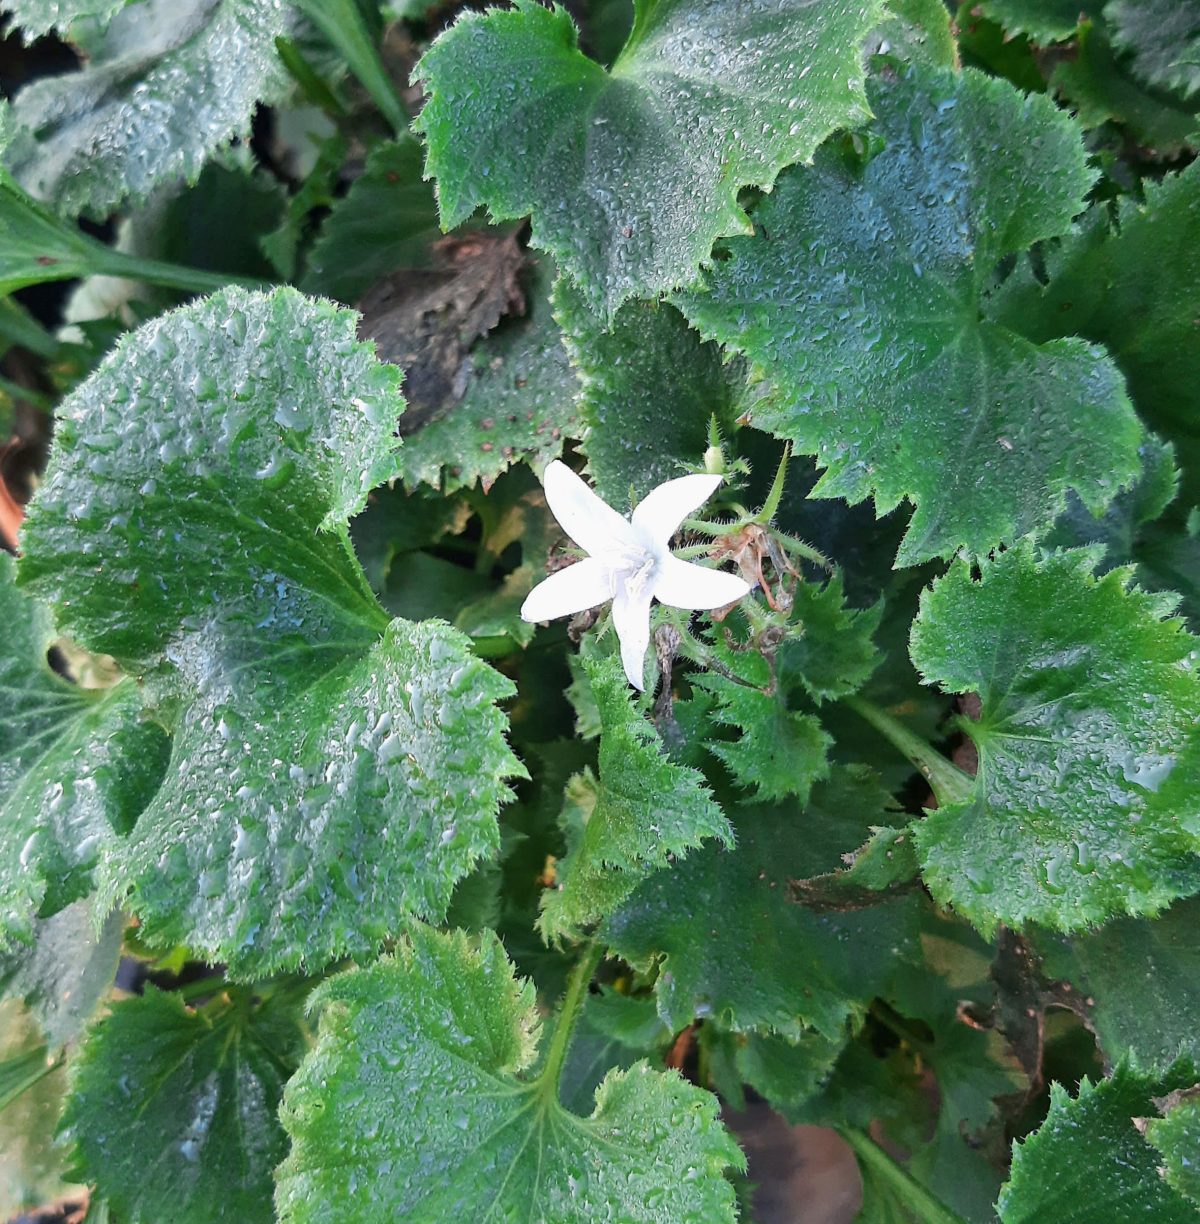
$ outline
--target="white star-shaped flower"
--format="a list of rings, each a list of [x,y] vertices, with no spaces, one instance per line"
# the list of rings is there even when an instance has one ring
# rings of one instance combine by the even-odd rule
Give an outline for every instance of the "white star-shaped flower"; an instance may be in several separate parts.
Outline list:
[[[628,520],[611,508],[562,462],[555,460],[546,468],[543,479],[547,503],[565,532],[589,556],[550,576],[532,590],[520,610],[525,622],[542,622],[574,614],[612,600],[612,618],[620,641],[623,667],[632,686],[644,689],[643,670],[649,639],[649,621],[652,598],[672,607],[694,610],[719,608],[743,598],[752,587],[740,577],[687,562],[670,553],[669,542],[683,521],[712,495],[723,478],[718,475],[689,475],[660,484],[639,503]]]

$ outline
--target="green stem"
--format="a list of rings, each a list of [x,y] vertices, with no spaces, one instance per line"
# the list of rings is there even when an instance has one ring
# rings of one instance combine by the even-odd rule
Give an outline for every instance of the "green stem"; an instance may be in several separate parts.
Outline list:
[[[712,537],[718,537],[726,535],[738,530],[741,524],[737,522],[713,523],[703,520],[691,518],[686,518],[680,528]]]
[[[779,545],[786,551],[802,558],[829,572],[833,571],[833,564],[826,556],[813,546],[798,538],[773,529],[772,536]]]
[[[864,1169],[874,1174],[886,1183],[900,1201],[924,1224],[966,1224],[961,1217],[946,1207],[888,1155],[863,1132],[850,1128],[839,1128],[839,1132],[853,1150]]]
[[[586,946],[569,979],[543,1069],[537,1080],[542,1092],[553,1100],[557,1100],[562,1069],[581,1005],[585,997],[592,978],[602,956],[602,948],[595,940]]]
[[[0,341],[9,345],[18,345],[43,358],[56,358],[61,342],[11,297],[0,298]]]
[[[177,989],[174,993],[182,1000],[186,1001],[206,995],[214,995],[224,990],[227,984],[224,975],[218,974],[195,980]]]
[[[23,386],[7,378],[0,376],[0,395],[5,395],[16,401],[23,400],[44,413],[52,412],[54,405],[53,398],[43,393]]]
[[[107,247],[89,251],[89,258],[94,272],[142,281],[166,287],[203,294],[214,292],[233,284],[249,288],[262,288],[263,281],[177,265],[163,261],[141,258]]]
[[[276,49],[286,69],[299,86],[306,99],[324,112],[336,122],[346,118],[345,107],[327,83],[311,65],[293,41],[278,36],[275,41]]]
[[[785,485],[788,462],[790,455],[790,443],[785,443],[783,453],[770,489],[762,508],[754,520],[760,524],[767,525],[772,521],[778,511]]]
[[[926,779],[940,805],[968,800],[973,787],[973,779],[955,766],[921,738],[876,704],[859,697],[846,698],[846,704],[880,732],[889,742],[911,762]]]
[[[51,1059],[46,1046],[41,1045],[4,1060],[0,1065],[0,1110],[5,1107],[60,1066],[63,1060],[62,1056]]]
[[[298,6],[341,53],[380,111],[400,136],[409,130],[409,120],[355,0],[298,0]]]

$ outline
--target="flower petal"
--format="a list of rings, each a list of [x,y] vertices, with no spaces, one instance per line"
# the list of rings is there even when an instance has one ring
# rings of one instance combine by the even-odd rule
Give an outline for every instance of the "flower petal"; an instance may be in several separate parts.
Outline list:
[[[649,492],[633,511],[632,523],[651,538],[658,547],[664,550],[684,519],[711,497],[723,479],[720,475],[694,474],[666,481]]]
[[[613,601],[612,618],[621,646],[621,657],[626,676],[631,684],[640,691],[644,689],[644,667],[646,651],[649,644],[649,627],[651,596],[649,589],[645,587],[631,591],[624,583],[620,583]]]
[[[532,589],[523,603],[520,614],[526,622],[541,622],[568,616],[604,603],[613,597],[613,581],[610,571],[597,560],[586,558],[551,575]]]
[[[653,592],[658,601],[673,607],[695,610],[703,610],[721,607],[739,600],[749,593],[752,586],[739,576],[683,561],[672,555],[662,559]]]
[[[628,522],[597,495],[564,463],[555,459],[547,467],[543,476],[544,489],[548,504],[558,522],[574,542],[590,554],[599,555],[627,549],[636,538]]]

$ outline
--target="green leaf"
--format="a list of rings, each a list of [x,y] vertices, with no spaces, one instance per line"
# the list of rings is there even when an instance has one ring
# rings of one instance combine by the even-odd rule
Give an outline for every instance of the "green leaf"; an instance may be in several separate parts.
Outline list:
[[[1186,98],[1200,90],[1200,13],[1194,5],[1173,0],[1108,0],[1103,13],[1111,28],[1115,45],[1130,56],[1133,72],[1153,86],[1177,90]]]
[[[1194,507],[1182,517],[1182,522],[1163,521],[1143,526],[1136,552],[1140,573],[1153,589],[1167,589],[1179,592],[1182,598],[1181,609],[1188,617],[1193,629],[1200,627],[1200,511]]]
[[[717,237],[750,228],[736,196],[743,186],[769,187],[783,166],[808,159],[827,134],[865,118],[860,47],[883,11],[877,0],[830,0],[818,9],[803,0],[669,1],[637,4],[633,32],[610,72],[579,53],[576,29],[566,11],[519,0],[513,9],[465,14],[431,46],[413,73],[430,95],[415,124],[428,140],[426,174],[437,179],[442,227],[453,228],[484,203],[497,221],[533,214],[532,243],[550,252],[579,287],[591,308],[609,317],[630,296],[651,297],[693,278]]]
[[[192,186],[175,181],[157,190],[148,205],[129,219],[120,231],[120,245],[136,257],[146,257],[189,268],[227,274],[223,284],[272,280],[272,269],[262,249],[262,240],[279,225],[286,206],[285,190],[275,177],[240,155],[246,150],[229,150],[207,163]],[[177,295],[165,304],[179,304]]]
[[[1200,355],[1194,342],[1200,302],[1200,165],[1194,164],[1184,171],[1144,185],[1144,202],[1123,198],[1111,225],[1107,209],[1093,208],[1076,233],[1047,254],[1045,271],[1050,283],[1039,282],[1028,266],[1019,268],[1001,290],[996,303],[996,314],[1039,344],[1068,334],[1105,344],[1120,366],[1139,411],[1153,428],[1175,442],[1184,474],[1184,497],[1191,503],[1200,499],[1200,424],[1187,406],[1200,377]]]
[[[1200,1167],[1198,1167],[1197,1154],[1200,1150],[1200,1100],[1194,1088],[1176,1101],[1168,1101],[1164,1118],[1151,1118],[1146,1125],[1146,1139],[1158,1149],[1164,1159],[1163,1171],[1167,1181],[1176,1191],[1200,1208]]]
[[[694,682],[718,698],[712,716],[716,722],[742,731],[736,742],[712,741],[708,748],[726,765],[738,785],[765,801],[777,801],[793,795],[806,804],[813,784],[829,774],[828,752],[833,742],[814,715],[790,711],[779,690],[768,692],[710,672],[697,677]]]
[[[111,990],[116,975],[126,921],[124,915],[115,910],[98,924],[92,901],[84,899],[35,924],[32,947],[0,955],[0,993],[22,997],[50,1046],[56,1049],[78,1037],[102,998]]]
[[[984,15],[1000,24],[1009,35],[1025,34],[1032,40],[1041,44],[1065,41],[1073,35],[1088,10],[1098,13],[1103,0],[1091,3],[1087,0],[984,0],[978,7]]]
[[[1150,89],[1132,75],[1128,61],[1119,55],[1107,36],[1103,25],[1084,24],[1079,31],[1075,54],[1056,65],[1050,82],[1056,93],[1067,102],[1081,124],[1090,130],[1110,121],[1123,125],[1134,139],[1158,156],[1171,156],[1200,142],[1200,120],[1195,107],[1184,103],[1174,96]]]
[[[1050,1112],[1037,1132],[1014,1147],[1011,1178],[1002,1191],[996,1208],[1003,1224],[1093,1224],[1097,1221],[1153,1220],[1155,1224],[1195,1224],[1196,1208],[1174,1191],[1158,1172],[1159,1155],[1143,1137],[1134,1121],[1157,1114],[1152,1098],[1179,1087],[1191,1087],[1187,1066],[1160,1083],[1140,1076],[1124,1067],[1118,1067],[1112,1078],[1096,1084],[1084,1079],[1074,1100],[1060,1084],[1052,1084]]]
[[[400,474],[410,488],[423,483],[448,494],[481,482],[485,490],[514,463],[524,462],[540,474],[549,461],[560,456],[567,439],[578,437],[582,429],[575,405],[579,387],[549,301],[552,272],[549,260],[539,259],[529,275],[526,291],[528,310],[524,319],[507,319],[476,343],[471,354],[470,378],[462,398],[445,415],[426,424],[407,438],[399,460]]]
[[[659,1050],[671,1043],[672,1035],[662,1023],[652,996],[633,998],[609,990],[587,996],[564,1063],[559,1090],[559,1102],[570,1112],[585,1114],[593,1103],[595,1092],[609,1071],[615,1068],[625,1071],[644,1058],[657,1067],[662,1065]]]
[[[738,1035],[734,1058],[737,1071],[745,1082],[781,1112],[800,1105],[816,1093],[828,1078],[845,1043],[845,1033],[834,1039],[810,1029],[793,1042],[778,1036],[755,1033]]]
[[[9,151],[6,163],[23,186],[62,214],[103,217],[122,201],[144,202],[157,185],[180,176],[194,182],[209,155],[232,138],[247,132],[256,103],[281,91],[286,79],[273,42],[288,31],[289,9],[281,2],[259,3],[254,0],[157,0],[123,7],[103,33],[87,39],[87,66],[80,71],[39,79],[16,95],[12,119],[24,130]]]
[[[793,886],[799,899],[827,904],[848,906],[859,900],[867,900],[863,892],[880,892],[909,883],[920,873],[911,829],[878,826],[872,828],[871,836],[862,846],[841,856],[846,865],[844,869],[822,873],[804,880],[795,881]],[[892,813],[893,818],[900,816],[898,811]]]
[[[912,897],[846,913],[816,913],[792,899],[789,883],[839,866],[841,850],[852,850],[864,840],[868,823],[881,823],[875,815],[876,789],[862,774],[841,770],[815,788],[809,805],[747,805],[735,815],[736,848],[705,847],[648,880],[602,925],[601,936],[613,950],[638,966],[662,957],[656,988],[661,1015],[676,1032],[700,1015],[734,1031],[768,1029],[796,1041],[811,1027],[830,1039],[840,1038],[847,1019],[859,1016],[904,959],[913,957],[917,909]]]
[[[70,1069],[70,1093],[61,1125],[65,1139],[73,1144],[77,1168],[121,1218],[135,1224],[237,1222],[269,1224],[273,1219],[271,1170],[285,1154],[287,1143],[276,1114],[286,1079],[299,1062],[304,1046],[295,992],[281,988],[260,1003],[243,994],[200,1012],[151,987],[145,995],[118,1002],[91,1032]]]
[[[338,133],[318,140],[312,165],[288,200],[282,219],[275,229],[259,238],[260,249],[282,281],[295,282],[302,264],[302,249],[315,213],[335,206],[335,188],[347,156],[347,140]]]
[[[0,946],[33,938],[35,914],[53,914],[87,892],[103,846],[131,826],[153,793],[166,763],[169,743],[160,728],[143,718],[141,693],[128,679],[107,690],[85,690],[55,675],[46,661],[53,635],[47,611],[15,589],[12,557],[0,551],[0,622],[6,626],[0,650],[0,691],[4,696],[4,717],[0,721]]]
[[[471,509],[463,499],[441,497],[423,490],[409,493],[396,483],[371,492],[366,509],[351,521],[350,529],[353,546],[373,591],[382,593],[398,560],[409,561],[418,551],[436,546],[447,537],[461,535],[471,516]]]
[[[61,623],[78,641],[148,675],[174,721],[175,741],[168,777],[127,840],[106,856],[103,897],[128,900],[155,945],[183,944],[243,976],[370,951],[414,914],[441,919],[456,881],[499,845],[495,813],[519,767],[504,741],[505,719],[492,703],[511,694],[512,684],[472,657],[466,637],[441,623],[388,622],[349,547],[346,520],[394,469],[399,371],[381,365],[355,339],[353,314],[283,289],[269,296],[231,290],[157,319],[128,339],[65,404],[50,464],[23,530],[22,580],[57,606]]]
[[[377,9],[369,16],[370,9],[356,0],[291,0],[298,10],[318,29],[344,59],[376,106],[397,133],[405,133],[409,124],[406,108],[397,91],[397,85],[380,56],[379,37],[382,23]]]
[[[897,561],[907,565],[965,547],[976,554],[1049,524],[1072,489],[1095,511],[1136,476],[1140,430],[1115,367],[1099,349],[1074,339],[1037,346],[985,316],[986,295],[997,260],[1069,228],[1092,181],[1079,131],[1051,102],[970,70],[956,74],[915,68],[898,80],[879,82],[870,94],[885,148],[863,166],[840,145],[823,149],[813,170],[792,170],[757,208],[755,237],[731,240],[707,279],[707,292],[677,296],[685,315],[704,333],[747,355],[780,389],[755,410],[753,423],[791,441],[827,468],[812,495],[860,501],[871,494],[881,515],[906,498],[917,506]]]
[[[731,828],[697,770],[673,763],[663,752],[655,730],[629,698],[629,687],[616,655],[598,659],[583,658],[583,666],[600,713],[599,781],[583,776],[568,786],[567,828],[569,853],[558,865],[558,885],[544,894],[539,927],[547,939],[569,937],[611,911],[645,877],[667,866],[709,837],[728,845],[732,840]]]
[[[104,268],[107,249],[100,243],[59,218],[29,197],[4,170],[0,168],[0,294],[8,294],[27,286],[46,282],[81,278]]]
[[[1121,918],[1093,931],[1080,932],[1068,939],[1043,936],[1038,941],[1046,975],[1067,980],[1089,1004],[1089,1020],[1108,1063],[1127,1061],[1134,1070],[1162,1073],[1182,1056],[1200,1060],[1200,1038],[1194,1020],[1200,1008],[1200,899],[1181,900],[1154,920]]]
[[[887,0],[887,13],[874,35],[880,39],[880,53],[896,55],[907,61],[922,61],[950,68],[958,68],[958,53],[949,9],[942,0]]]
[[[967,798],[945,803],[914,827],[926,882],[936,899],[957,909],[989,935],[1000,922],[1016,927],[1030,921],[1066,932],[1121,914],[1151,914],[1200,887],[1194,856],[1200,837],[1191,800],[1172,793],[1196,785],[1195,756],[1184,751],[1200,715],[1200,686],[1190,658],[1196,645],[1179,620],[1166,618],[1173,601],[1128,587],[1129,572],[1117,570],[1097,579],[1092,572],[1098,553],[1085,549],[1038,556],[1029,545],[984,561],[978,581],[963,560],[924,594],[912,636],[912,658],[928,681],[954,693],[977,692],[983,708],[978,721],[960,720],[979,750],[978,776]]]
[[[397,957],[331,979],[313,999],[322,1010],[318,1043],[287,1088],[281,1114],[293,1148],[278,1172],[277,1204],[282,1224],[357,1224],[366,1217],[436,1224],[447,1219],[526,1219],[547,1224],[590,1224],[595,1220],[704,1224],[735,1220],[733,1191],[721,1172],[744,1166],[742,1155],[718,1122],[716,1099],[671,1072],[655,1072],[645,1062],[608,1074],[597,1091],[594,1113],[584,1119],[566,1111],[555,1099],[556,1085],[529,1078],[539,1039],[533,985],[517,980],[496,936],[485,933],[478,948],[460,933],[440,934],[419,926],[399,945]]]
[[[4,168],[0,166],[0,296],[31,285],[103,275],[130,278],[193,292],[205,292],[221,287],[237,278],[134,256],[96,240],[30,197]],[[6,110],[0,109],[0,149],[7,143],[5,132]]]
[[[672,305],[655,302],[629,302],[617,312],[609,328],[590,308],[583,293],[564,279],[554,289],[555,313],[583,388],[579,411],[586,429],[583,446],[588,460],[587,471],[601,497],[617,508],[627,507],[631,495],[640,500],[655,486],[700,465],[708,444],[708,428],[713,415],[724,428],[732,427],[745,377],[740,363],[725,365],[719,346],[704,343]]]
[[[433,191],[421,178],[421,147],[411,135],[377,146],[368,156],[360,176],[354,180],[345,196],[333,203],[310,252],[301,289],[352,303],[373,284],[398,268],[420,268],[428,266],[430,241],[438,235],[437,214]]]
[[[845,600],[843,576],[839,571],[823,584],[803,582],[797,584],[792,594],[792,618],[798,622],[798,631],[789,634],[778,646],[776,664],[780,685],[788,689],[801,688],[817,703],[840,700],[858,691],[869,680],[883,657],[873,641],[883,612],[882,601],[867,609],[852,609]]]
[[[21,30],[27,43],[55,30],[65,41],[74,22],[89,21],[102,26],[108,23],[112,17],[128,4],[131,0],[5,0],[3,10],[10,18],[13,25]]]
[[[1178,495],[1180,476],[1175,460],[1174,446],[1148,433],[1141,448],[1142,474],[1136,483],[1116,497],[1102,516],[1097,518],[1074,500],[1042,542],[1043,547],[1064,548],[1098,544],[1104,547],[1104,569],[1140,558],[1142,539],[1148,527],[1161,517]],[[1147,580],[1151,589],[1171,590],[1171,582],[1162,582],[1154,572],[1138,569],[1139,580]]]
[[[4,1109],[26,1091],[38,1083],[55,1069],[55,1061],[48,1053],[46,1046],[39,1044],[17,1054],[0,1059],[0,1110]]]

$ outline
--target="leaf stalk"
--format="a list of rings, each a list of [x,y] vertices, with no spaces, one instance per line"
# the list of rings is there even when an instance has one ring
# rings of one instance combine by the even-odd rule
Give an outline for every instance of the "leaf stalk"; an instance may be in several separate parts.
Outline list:
[[[550,1044],[545,1064],[537,1082],[542,1094],[557,1101],[562,1070],[581,1006],[595,971],[601,959],[603,948],[594,940],[587,945],[571,973]]]
[[[884,1180],[896,1195],[922,1224],[966,1224],[961,1217],[946,1207],[864,1133],[852,1128],[839,1128],[839,1133],[852,1149],[863,1168]]]
[[[916,767],[929,784],[940,807],[952,803],[965,802],[971,794],[974,780],[954,765],[896,718],[874,703],[860,697],[847,697],[846,704],[877,730]]]

